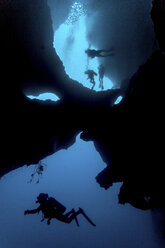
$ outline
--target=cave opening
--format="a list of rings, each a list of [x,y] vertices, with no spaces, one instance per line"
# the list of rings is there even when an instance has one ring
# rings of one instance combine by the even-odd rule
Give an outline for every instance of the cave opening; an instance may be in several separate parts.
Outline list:
[[[72,79],[77,81],[85,87],[92,89],[95,91],[103,91],[121,87],[123,81],[127,80],[128,83],[132,75],[137,71],[138,67],[144,63],[151,55],[156,48],[155,41],[155,37],[153,25],[150,14],[152,4],[152,0],[142,1],[135,1],[105,0],[101,2],[96,0],[63,1],[47,0],[50,8],[54,33],[54,38],[53,45],[57,54],[61,60],[64,66],[66,74]],[[109,56],[101,57],[100,56],[92,58],[85,52],[87,49],[99,51],[112,49],[113,53]],[[100,65],[104,67],[103,88],[100,84],[99,68]],[[93,74],[93,79],[90,80],[91,75],[84,73],[89,70],[91,70],[97,74]]]
[[[35,99],[41,100],[44,101],[48,100],[55,101],[55,102],[60,100],[60,99],[57,95],[53,93],[49,93],[47,92],[48,93],[44,93],[37,95],[39,96],[31,95],[27,95],[28,98],[32,100]]]
[[[58,55],[62,61],[66,72],[70,78],[77,81],[87,88],[91,88],[96,91],[107,90],[113,88],[113,83],[108,77],[104,76],[103,81],[104,87],[102,88],[100,87],[99,76],[99,66],[101,63],[102,58],[98,59],[97,57],[90,59],[84,51],[88,48],[98,50],[90,44],[87,38],[87,11],[82,3],[78,2],[74,2],[70,9],[68,16],[64,23],[60,25],[58,29],[54,32],[54,47]],[[94,88],[90,80],[90,74],[88,79],[88,76],[85,72],[89,70],[96,72],[94,79],[95,83]]]

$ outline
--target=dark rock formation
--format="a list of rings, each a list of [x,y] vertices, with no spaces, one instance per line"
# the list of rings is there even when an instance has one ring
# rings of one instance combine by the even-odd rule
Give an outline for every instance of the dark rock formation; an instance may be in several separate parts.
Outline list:
[[[151,12],[151,16],[153,20],[154,26],[155,31],[158,42],[161,50],[164,51],[165,51],[165,39],[164,35],[165,27],[165,2],[162,0],[153,0],[153,7]]]
[[[156,35],[161,49],[156,51],[146,63],[140,67],[136,74],[132,77],[124,99],[121,104],[112,107],[113,101],[121,94],[120,90],[114,90],[98,93],[89,90],[68,78],[61,63],[52,46],[53,36],[50,14],[46,1],[35,0],[19,0],[9,1],[0,1],[0,27],[1,95],[1,159],[3,163],[0,170],[1,176],[8,171],[25,164],[35,163],[46,156],[60,149],[69,147],[73,143],[78,132],[83,131],[81,138],[85,140],[93,140],[96,147],[108,167],[97,176],[97,182],[107,190],[114,182],[123,182],[119,196],[119,203],[129,203],[140,209],[159,208],[164,208],[164,189],[163,158],[164,124],[163,115],[164,111],[163,94],[165,75],[164,37],[163,32],[165,28],[164,15],[165,17],[164,1],[158,0],[153,1],[152,17],[154,22]],[[45,91],[54,92],[61,97],[61,101],[54,103],[50,101],[42,103],[36,100],[32,101],[26,98],[25,94],[30,93],[37,94]]]
[[[68,78],[64,71],[62,63],[56,54],[53,45],[53,33],[50,12],[46,1],[34,0],[29,1],[15,0],[13,1],[1,1],[0,6],[0,30],[1,36],[0,40],[1,82],[1,130],[3,135],[1,135],[2,159],[5,163],[1,164],[1,169],[7,169],[7,171],[27,163],[35,162],[49,154],[51,154],[58,149],[66,147],[73,142],[78,131],[88,117],[89,113],[93,112],[93,108],[102,107],[107,105],[110,106],[119,93],[116,90],[107,92],[95,93]],[[32,101],[26,98],[24,94],[38,94],[44,92],[55,92],[62,100],[58,103],[53,103],[48,101],[47,103],[41,103],[37,101]]]
[[[97,176],[97,180],[103,188],[107,188],[117,181],[123,181],[122,189],[119,196],[120,202],[124,203],[129,202],[133,205],[139,208],[144,208],[141,198],[149,195],[152,199],[152,208],[163,204],[163,197],[164,185],[162,160],[163,162],[163,149],[162,145],[163,139],[163,105],[162,100],[163,94],[163,83],[165,79],[165,76],[163,71],[165,67],[165,58],[158,50],[144,66],[140,67],[138,72],[133,77],[130,81],[130,87],[125,98],[120,106],[113,110],[112,109],[111,117],[114,123],[111,127],[112,132],[102,135],[97,139],[106,145],[108,151],[106,152],[107,162],[110,160],[110,165],[102,172]],[[93,134],[96,140],[97,134]],[[160,82],[158,87],[156,82]],[[147,205],[149,209],[151,205]]]

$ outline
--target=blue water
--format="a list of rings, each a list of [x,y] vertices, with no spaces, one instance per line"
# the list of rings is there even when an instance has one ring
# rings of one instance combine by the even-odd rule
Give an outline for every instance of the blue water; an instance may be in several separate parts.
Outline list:
[[[142,211],[134,208],[127,204],[123,206],[118,204],[118,194],[121,183],[116,183],[107,191],[99,187],[95,180],[95,176],[107,166],[102,160],[98,152],[95,150],[93,142],[86,142],[82,141],[78,134],[76,143],[66,150],[62,150],[48,157],[41,161],[44,166],[44,172],[40,175],[36,174],[37,165],[25,166],[9,173],[0,180],[0,193],[1,197],[0,212],[0,248],[16,248],[20,247],[29,248],[46,248],[89,248],[93,247],[100,248],[156,248],[164,247],[157,244],[157,238],[154,229],[150,211]],[[42,214],[30,215],[24,216],[24,210],[39,207],[35,202],[38,194],[42,192],[54,197],[69,209],[74,208],[77,210],[79,206],[84,209],[91,219],[96,223],[96,227],[91,226],[82,216],[77,216],[81,227],[77,227],[74,221],[70,224],[66,224],[53,219],[49,227],[46,222],[39,222],[42,218]],[[31,175],[32,173],[36,175],[32,179]]]
[[[70,78],[76,80],[84,86],[88,88],[92,88],[92,85],[84,72],[89,69],[95,71],[98,75],[98,68],[102,60],[97,58],[89,59],[85,52],[85,50],[89,47],[89,43],[87,39],[87,35],[86,31],[87,27],[87,22],[86,17],[87,16],[83,15],[78,17],[76,22],[66,23],[61,24],[54,34],[54,47],[58,55],[62,61],[65,68],[65,71]],[[112,89],[113,85],[111,80],[104,75],[103,83],[104,81],[104,90]],[[96,83],[94,90],[97,91],[103,90],[99,88],[99,76],[97,75],[94,79]],[[89,48],[98,50],[94,46]]]

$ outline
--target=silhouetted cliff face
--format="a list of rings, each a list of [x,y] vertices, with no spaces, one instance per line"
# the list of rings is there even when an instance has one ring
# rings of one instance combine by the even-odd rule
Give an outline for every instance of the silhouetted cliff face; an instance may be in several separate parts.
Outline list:
[[[165,23],[164,19],[165,15],[165,6],[164,1],[153,1],[153,6],[151,14],[154,24],[157,39],[159,44],[160,50],[155,52],[147,62],[139,68],[135,75],[131,78],[128,90],[122,104],[112,111],[111,118],[119,121],[118,126],[113,127],[112,130],[116,130],[116,133],[112,132],[109,136],[104,135],[104,143],[102,138],[93,134],[95,138],[95,144],[98,150],[102,149],[102,154],[109,166],[96,177],[97,182],[106,189],[110,187],[115,182],[122,181],[123,185],[120,190],[119,199],[119,203],[129,203],[138,208],[147,209],[157,207],[164,207],[164,189],[165,187],[163,171],[164,167],[162,161],[164,161],[163,151],[164,131],[164,117],[163,119],[164,105],[163,99],[164,97],[164,89],[165,75],[164,70],[165,66],[164,45],[164,37]],[[99,144],[106,144],[106,148],[108,147],[105,154],[102,145]],[[82,137],[87,135],[82,133]],[[149,198],[145,199],[147,195]]]
[[[107,188],[111,186],[113,182],[119,181],[123,181],[123,185],[119,197],[121,203],[125,203],[128,202],[141,209],[159,206],[163,204],[163,200],[162,197],[164,189],[164,184],[163,167],[162,163],[163,159],[163,146],[162,148],[164,131],[163,109],[164,105],[162,101],[163,97],[163,83],[165,79],[164,71],[165,65],[165,59],[161,52],[156,52],[145,65],[139,68],[139,70],[130,81],[130,88],[125,98],[120,106],[114,108],[110,114],[112,123],[109,122],[110,128],[109,132],[103,131],[99,133],[97,132],[91,131],[92,135],[94,138],[97,149],[102,151],[103,156],[109,165],[106,169],[97,176],[97,180],[103,188]],[[150,196],[151,200],[150,203],[144,201],[144,196]],[[90,135],[89,129],[87,134],[83,133],[81,137]],[[106,149],[102,148],[106,145]]]
[[[163,88],[165,80],[164,68],[165,62],[162,30],[164,30],[164,21],[160,26],[160,18],[157,6],[161,1],[154,1],[154,6],[152,14],[161,50],[155,52],[145,65],[142,65],[132,78],[124,100],[118,105],[112,107],[112,103],[122,92],[118,90],[96,93],[85,88],[67,77],[62,64],[52,47],[53,35],[49,9],[46,1],[35,0],[16,0],[12,1],[0,1],[0,28],[1,38],[0,42],[1,78],[1,136],[2,154],[1,158],[4,162],[1,166],[1,175],[6,172],[25,164],[35,163],[46,156],[60,149],[68,147],[73,143],[78,132],[83,131],[80,137],[86,140],[93,140],[96,148],[108,166],[105,170],[97,176],[97,182],[106,189],[114,182],[122,181],[123,185],[119,195],[119,203],[130,202],[133,206],[143,209],[154,207],[163,207],[164,184],[163,167],[163,154],[162,143],[164,139],[163,116],[164,111],[163,96]],[[63,99],[57,103],[32,101],[25,97],[23,93],[39,93],[45,91],[54,92]]]
[[[106,106],[110,106],[119,93],[118,91],[112,91],[96,93],[82,86],[68,77],[65,73],[62,63],[56,54],[53,45],[53,33],[50,12],[46,1],[34,0],[25,1],[21,0],[16,0],[12,1],[0,1],[0,39],[1,83],[1,131],[3,135],[1,139],[3,161],[6,161],[0,167],[11,169],[14,167],[20,166],[26,163],[32,163],[61,148],[68,146],[73,142],[78,130],[84,125],[83,122],[88,123],[88,116],[92,116],[91,112],[95,114],[94,108]],[[24,94],[35,94],[45,92],[54,92],[63,99],[58,103],[46,102],[48,103],[41,103],[27,99]],[[53,143],[58,143],[55,148]]]
[[[165,25],[165,2],[162,0],[153,0],[153,7],[151,12],[152,20],[153,18],[154,27],[157,39],[159,43],[160,49],[163,51],[165,51],[165,39],[164,35]]]

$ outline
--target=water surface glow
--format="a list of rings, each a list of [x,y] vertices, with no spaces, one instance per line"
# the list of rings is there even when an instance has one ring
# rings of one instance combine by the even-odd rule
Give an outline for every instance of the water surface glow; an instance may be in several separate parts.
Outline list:
[[[89,46],[86,35],[86,27],[87,23],[86,18],[86,12],[82,4],[75,2],[72,6],[68,17],[65,23],[61,25],[56,31],[54,35],[54,47],[58,55],[62,61],[65,68],[66,73],[68,74],[70,78],[76,80],[84,86],[88,88],[92,88],[91,84],[87,78],[87,75],[83,73],[89,69],[94,71],[98,74],[99,61],[97,58],[89,59],[85,53],[85,51]],[[113,85],[110,79],[105,76],[104,79],[104,90],[112,89]],[[96,86],[94,88],[95,91],[100,91],[99,84],[99,76],[95,77]],[[91,46],[90,49],[97,49]]]

